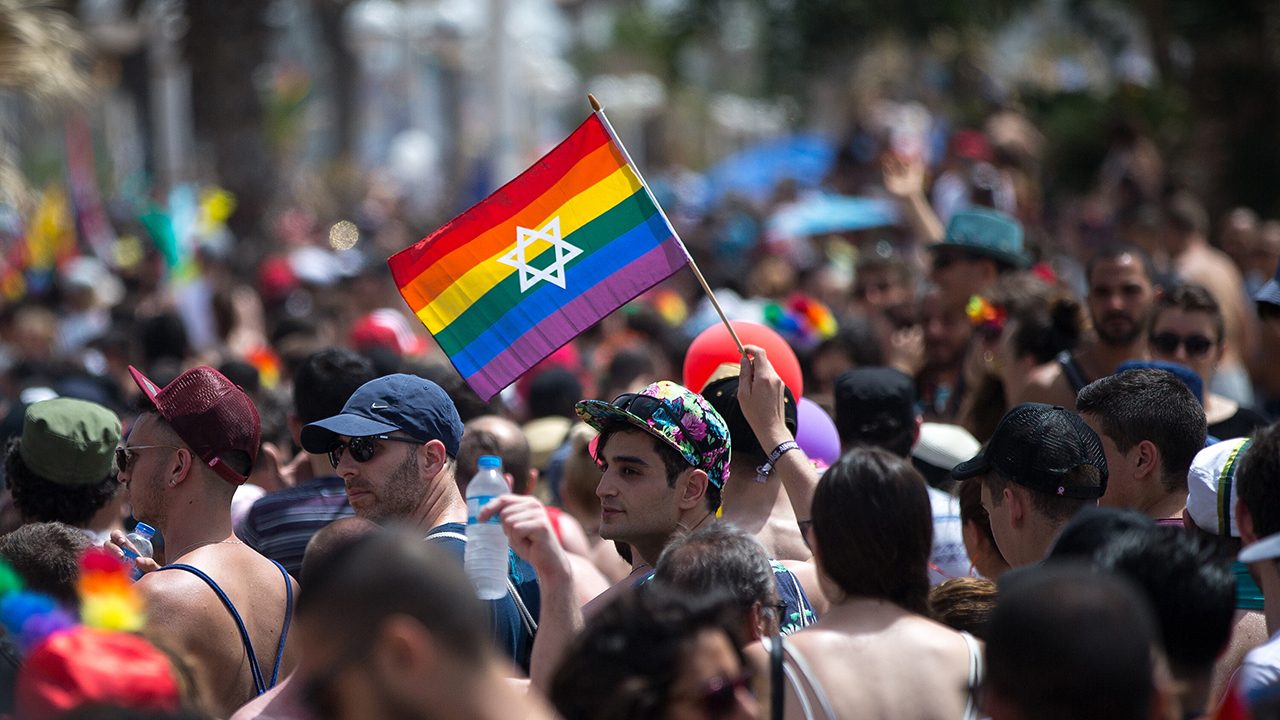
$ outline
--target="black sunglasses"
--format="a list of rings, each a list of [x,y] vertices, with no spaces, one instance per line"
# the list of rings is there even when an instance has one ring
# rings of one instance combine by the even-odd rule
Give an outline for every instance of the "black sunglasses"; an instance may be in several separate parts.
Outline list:
[[[344,450],[349,449],[352,458],[359,463],[363,463],[372,459],[378,447],[378,441],[393,441],[421,445],[426,443],[412,438],[384,435],[355,437],[346,442],[335,442],[328,451],[328,456],[332,466],[336,469],[341,461]]]
[[[932,260],[933,269],[942,270],[960,262],[977,260],[977,256],[962,252],[949,252],[941,251],[935,251]]]
[[[1202,335],[1192,335],[1184,337],[1170,332],[1150,336],[1149,341],[1154,350],[1164,355],[1171,355],[1175,353],[1180,345],[1185,347],[1187,355],[1191,357],[1199,357],[1208,353],[1215,345],[1214,341]]]
[[[615,398],[611,405],[619,409],[632,414],[644,420],[648,420],[663,403],[661,399],[652,396],[635,393],[624,393]]]
[[[750,670],[745,670],[735,678],[718,677],[713,678],[706,683],[701,691],[694,699],[701,704],[709,716],[713,718],[723,718],[732,716],[737,704],[737,693],[741,688],[751,692],[751,682],[753,675]]]

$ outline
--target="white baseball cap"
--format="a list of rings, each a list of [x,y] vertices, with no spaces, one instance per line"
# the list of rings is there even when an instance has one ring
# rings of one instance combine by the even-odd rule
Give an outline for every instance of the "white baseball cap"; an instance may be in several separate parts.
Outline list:
[[[1239,462],[1253,441],[1248,438],[1234,438],[1210,445],[1197,453],[1188,471],[1188,495],[1186,503],[1187,512],[1194,523],[1201,530],[1221,536],[1240,537],[1235,510],[1236,501],[1235,478]]]

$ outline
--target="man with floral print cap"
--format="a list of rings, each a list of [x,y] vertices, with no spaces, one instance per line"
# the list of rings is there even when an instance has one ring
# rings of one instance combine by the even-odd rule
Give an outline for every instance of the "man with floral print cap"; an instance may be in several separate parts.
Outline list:
[[[622,394],[610,403],[589,399],[576,404],[577,415],[600,432],[595,456],[604,472],[596,491],[601,501],[600,537],[629,544],[633,549],[633,573],[584,607],[585,614],[608,603],[614,596],[650,578],[661,551],[678,531],[689,531],[715,522],[731,456],[730,432],[725,421],[704,397],[671,381],[658,381],[638,392]],[[787,615],[802,619],[801,624],[809,624],[816,617],[799,582],[783,568],[775,577],[783,603],[789,605]]]

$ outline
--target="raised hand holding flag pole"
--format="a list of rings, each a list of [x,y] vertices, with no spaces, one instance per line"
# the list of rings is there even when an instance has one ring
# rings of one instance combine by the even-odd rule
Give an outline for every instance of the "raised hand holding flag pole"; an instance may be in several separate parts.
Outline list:
[[[491,398],[535,364],[621,306],[689,264],[708,293],[709,288],[612,129],[595,99],[590,97],[595,112],[567,138],[518,177],[420,241],[387,260],[399,291],[469,385],[484,399]]]

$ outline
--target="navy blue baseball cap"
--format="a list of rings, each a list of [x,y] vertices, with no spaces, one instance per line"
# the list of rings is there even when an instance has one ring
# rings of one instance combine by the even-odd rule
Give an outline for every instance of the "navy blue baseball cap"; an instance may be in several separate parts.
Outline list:
[[[1280,264],[1278,264],[1273,278],[1267,281],[1254,295],[1255,303],[1280,306]]]
[[[444,390],[434,382],[410,374],[393,374],[372,380],[359,387],[347,401],[340,414],[306,425],[301,431],[301,444],[308,453],[327,453],[337,441],[337,436],[362,437],[400,431],[419,441],[441,440],[450,458],[457,455],[464,428],[454,403]]]

